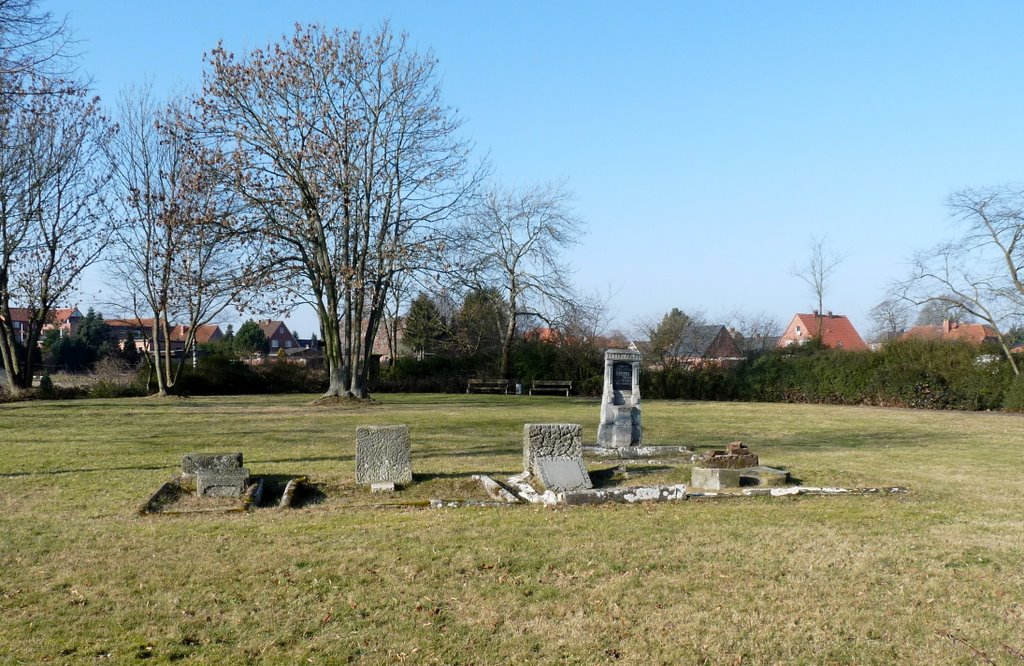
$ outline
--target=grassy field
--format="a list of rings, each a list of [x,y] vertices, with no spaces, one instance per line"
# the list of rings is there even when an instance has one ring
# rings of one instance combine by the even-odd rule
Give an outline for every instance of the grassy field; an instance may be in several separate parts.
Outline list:
[[[587,442],[595,438],[598,403],[557,398],[387,395],[379,405],[357,408],[313,408],[309,396],[120,400],[0,404],[0,663],[512,663],[739,664],[772,663],[1024,664],[1024,418],[1015,415],[753,404],[649,402],[644,405],[645,441],[704,449],[743,439],[767,464],[788,467],[804,485],[907,486],[912,492],[902,496],[750,498],[639,506],[470,508],[434,510],[393,504],[431,499],[481,499],[471,473],[512,474],[520,467],[523,422],[582,422]],[[320,494],[292,511],[263,508],[244,514],[136,515],[141,502],[175,472],[185,452],[242,450],[251,472],[278,480],[306,474]],[[354,429],[358,424],[408,423],[417,483],[395,496],[372,495],[354,485]],[[630,483],[683,481],[687,469],[636,467]]]

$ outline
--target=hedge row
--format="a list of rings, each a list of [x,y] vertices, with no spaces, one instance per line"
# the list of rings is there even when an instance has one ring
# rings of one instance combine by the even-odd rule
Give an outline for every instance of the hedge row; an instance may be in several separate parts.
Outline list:
[[[733,368],[652,371],[642,374],[641,392],[645,398],[724,400],[891,406],[916,408],[982,410],[1006,409],[1020,411],[1024,405],[1024,383],[1018,380],[1009,363],[997,350],[970,344],[935,341],[903,341],[890,344],[878,352],[847,352],[808,347],[773,351]]]

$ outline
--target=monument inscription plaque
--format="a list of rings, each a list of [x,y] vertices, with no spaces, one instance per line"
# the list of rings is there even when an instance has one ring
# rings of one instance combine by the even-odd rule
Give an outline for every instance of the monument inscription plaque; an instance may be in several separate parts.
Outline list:
[[[612,383],[613,390],[620,391],[631,391],[633,387],[633,363],[618,361],[613,364]]]

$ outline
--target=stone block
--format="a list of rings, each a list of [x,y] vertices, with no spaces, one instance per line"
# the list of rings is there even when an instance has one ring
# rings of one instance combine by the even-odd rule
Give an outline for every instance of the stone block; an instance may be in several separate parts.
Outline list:
[[[621,449],[631,447],[633,440],[633,428],[631,423],[622,424],[617,423],[612,426],[612,439],[611,444],[613,448]]]
[[[249,483],[250,474],[248,468],[209,469],[199,468],[196,472],[196,495],[202,497],[241,497],[245,492]]]
[[[740,485],[740,474],[739,470],[731,469],[698,467],[696,466],[692,468],[691,482],[690,485],[696,487],[711,490],[718,490],[728,488],[738,488]]]
[[[582,460],[582,426],[578,424],[524,424],[523,455],[524,473],[534,473],[534,460],[539,457],[557,457]]]
[[[759,465],[759,458],[744,443],[737,441],[728,444],[726,450],[714,450],[700,456],[699,461],[701,466],[709,468],[736,469],[755,467]]]
[[[396,487],[393,482],[376,482],[370,484],[370,488],[372,493],[388,493],[395,492]]]
[[[563,491],[589,489],[594,487],[581,458],[575,458],[538,456],[533,460],[533,473],[541,482],[546,490]]]
[[[609,503],[629,503],[682,501],[687,499],[687,486],[682,484],[675,485],[642,487],[627,487],[591,490],[566,491],[561,496],[562,502],[567,505],[583,505]]]
[[[366,426],[357,428],[356,463],[356,483],[361,484],[370,484],[382,482],[389,482],[398,485],[411,483],[412,477],[410,439],[407,425],[390,425],[388,426]]]
[[[763,466],[757,466],[749,468],[738,470],[743,485],[756,485],[766,487],[777,487],[786,485],[790,479],[789,471]]]
[[[194,475],[200,469],[212,470],[217,469],[239,469],[243,467],[243,455],[240,451],[233,453],[186,453],[182,459],[182,473],[188,475]]]

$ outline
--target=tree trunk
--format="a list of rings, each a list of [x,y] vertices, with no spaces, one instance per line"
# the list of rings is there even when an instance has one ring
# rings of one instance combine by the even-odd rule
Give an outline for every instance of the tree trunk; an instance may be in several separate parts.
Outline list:
[[[509,317],[502,345],[501,358],[501,375],[503,379],[511,381],[511,352],[516,326],[516,316],[514,312]]]

